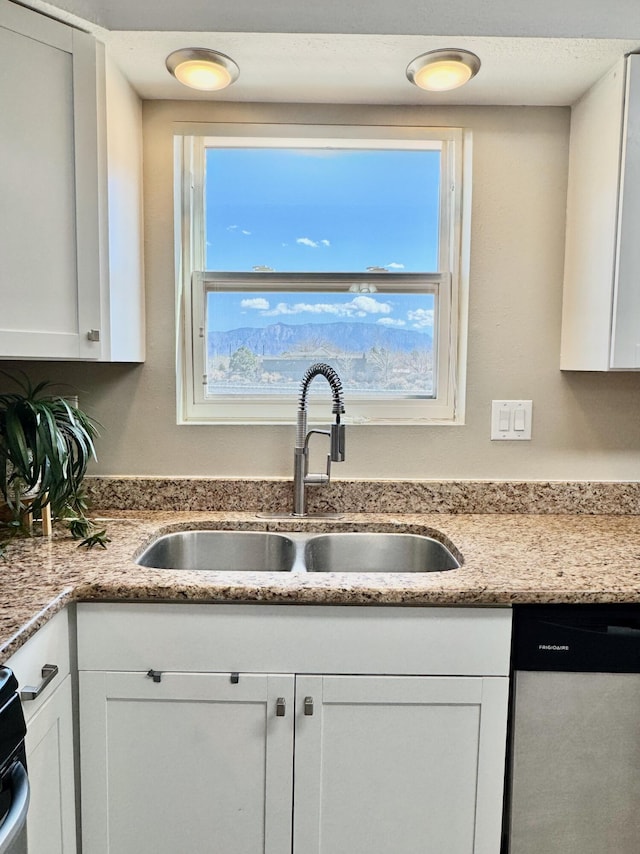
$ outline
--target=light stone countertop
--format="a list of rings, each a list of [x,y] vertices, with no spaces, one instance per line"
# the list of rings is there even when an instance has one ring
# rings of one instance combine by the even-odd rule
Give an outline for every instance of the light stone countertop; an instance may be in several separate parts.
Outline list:
[[[98,520],[112,538],[108,548],[81,549],[61,530],[50,541],[39,537],[12,542],[0,564],[0,650],[4,661],[56,612],[72,601],[112,601],[251,602],[361,605],[509,605],[513,603],[640,602],[640,515],[466,514],[351,514],[340,520],[264,520],[249,512],[163,511],[115,511]],[[249,530],[350,530],[405,531],[431,535],[443,541],[462,561],[461,569],[432,573],[238,573],[154,570],[136,566],[134,556],[158,534],[192,528],[229,528]]]

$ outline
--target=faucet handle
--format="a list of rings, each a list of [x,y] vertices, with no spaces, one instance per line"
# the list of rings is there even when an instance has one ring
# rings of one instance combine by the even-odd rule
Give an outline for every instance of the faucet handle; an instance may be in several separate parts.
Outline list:
[[[327,454],[326,461],[326,473],[310,474],[305,471],[304,478],[304,484],[308,486],[317,486],[329,484],[331,475],[331,465],[332,459],[330,454]],[[327,435],[326,431],[311,431],[314,432],[321,432]]]
[[[308,474],[304,476],[304,484],[307,486],[318,486],[325,485],[330,482],[330,475],[331,459],[329,455],[327,455],[327,468],[326,473]]]
[[[334,462],[342,462],[345,458],[345,425],[338,423],[334,423],[330,429],[330,459]]]

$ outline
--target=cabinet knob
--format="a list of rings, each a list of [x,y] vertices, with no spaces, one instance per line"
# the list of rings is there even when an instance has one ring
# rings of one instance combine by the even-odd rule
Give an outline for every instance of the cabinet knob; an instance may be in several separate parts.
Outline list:
[[[286,713],[286,702],[284,697],[278,697],[276,701],[276,716],[280,717],[284,717]]]
[[[312,696],[308,696],[304,698],[304,716],[312,716],[314,713],[314,702]]]
[[[100,342],[100,330],[92,329],[87,332],[87,339],[92,342]]]

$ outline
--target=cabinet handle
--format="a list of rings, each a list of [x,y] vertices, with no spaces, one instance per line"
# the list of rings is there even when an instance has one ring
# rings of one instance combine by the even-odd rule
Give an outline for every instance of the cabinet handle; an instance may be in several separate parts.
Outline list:
[[[29,701],[37,699],[49,683],[55,678],[58,673],[58,665],[46,664],[41,669],[42,680],[37,687],[31,686],[26,686],[20,693],[21,700],[25,701]]]
[[[286,702],[284,697],[278,697],[276,701],[276,716],[284,717],[286,713]]]
[[[307,696],[304,700],[304,716],[312,716],[314,713],[314,702],[312,696]]]

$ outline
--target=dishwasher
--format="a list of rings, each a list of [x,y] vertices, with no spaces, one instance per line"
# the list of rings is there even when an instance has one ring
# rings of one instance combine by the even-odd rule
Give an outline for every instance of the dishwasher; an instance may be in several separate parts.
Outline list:
[[[513,670],[509,758],[506,792],[505,850],[510,854],[636,854],[640,851],[640,606],[554,605],[550,606],[514,606]]]

